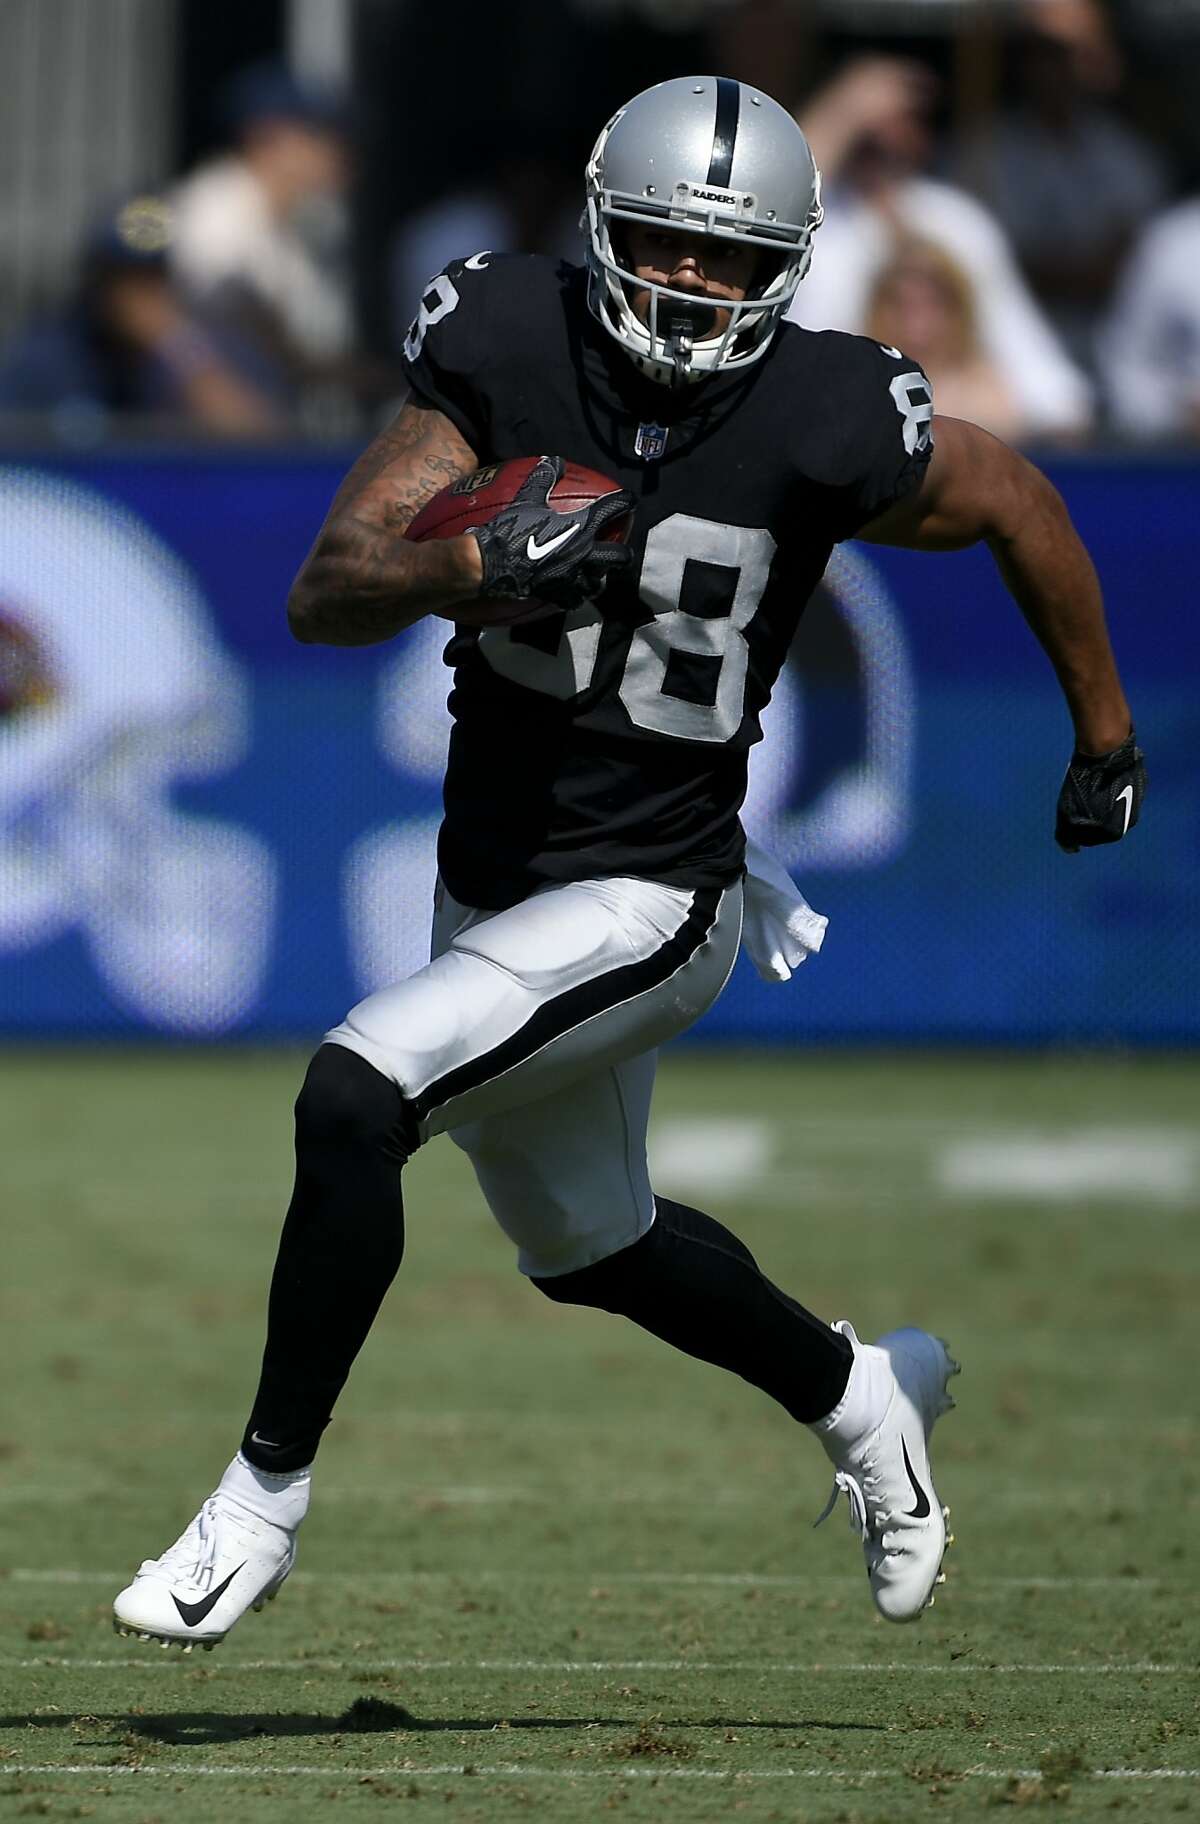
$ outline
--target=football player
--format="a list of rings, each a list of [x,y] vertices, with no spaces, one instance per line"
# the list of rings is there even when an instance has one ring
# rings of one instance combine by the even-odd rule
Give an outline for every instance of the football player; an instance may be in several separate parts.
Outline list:
[[[587,167],[586,264],[482,253],[453,264],[428,286],[405,349],[412,396],[345,479],[289,598],[297,638],[335,646],[382,642],[430,612],[452,619],[453,716],[430,965],[355,1006],[315,1053],[296,1106],[297,1177],[273,1277],[262,1376],[238,1454],[184,1536],[116,1598],[117,1627],[163,1641],[211,1645],[279,1588],[292,1566],[320,1436],[402,1257],[401,1169],[420,1143],[445,1131],[464,1147],[525,1274],[551,1300],[604,1308],[762,1388],[824,1445],[861,1537],[875,1604],[892,1621],[915,1619],[932,1600],[948,1535],[927,1452],[955,1365],[940,1339],[910,1327],[863,1344],[847,1322],[826,1324],[766,1279],[749,1250],[714,1217],[652,1194],[644,1148],[657,1047],[699,1018],[721,991],[737,953],[747,879],[739,816],[749,747],[802,610],[838,541],[854,537],[937,552],[985,541],[1058,676],[1076,732],[1055,833],[1065,849],[1120,839],[1138,818],[1145,777],[1108,641],[1096,576],[1053,486],[1028,462],[970,424],[935,420],[927,377],[895,347],[782,323],[822,218],[818,176],[802,132],[769,96],[728,78],[670,80],[636,97],[605,126]],[[404,530],[431,496],[483,465],[542,453],[513,503],[473,532],[439,541],[407,541]],[[615,478],[621,489],[563,516],[547,500],[566,459]],[[789,921],[787,883],[763,867],[781,931]],[[634,533],[624,546],[601,535],[632,506]],[[552,611],[520,619],[523,601]]]

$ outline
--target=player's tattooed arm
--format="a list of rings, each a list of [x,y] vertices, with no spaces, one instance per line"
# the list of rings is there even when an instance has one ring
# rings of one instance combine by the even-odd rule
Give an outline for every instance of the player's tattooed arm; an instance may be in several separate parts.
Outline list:
[[[934,421],[934,451],[921,487],[862,530],[858,536],[873,542],[930,551],[948,551],[986,541],[1006,584],[1055,669],[1074,723],[1077,749],[1097,756],[1119,747],[1130,735],[1131,717],[1111,649],[1097,574],[1055,487],[1033,464],[979,427],[939,416]]]
[[[478,545],[472,537],[412,543],[403,536],[412,519],[435,494],[479,465],[475,454],[445,415],[411,397],[395,418],[358,459],[340,485],[321,530],[292,587],[288,601],[289,625],[299,641],[360,646],[386,640],[429,612],[476,595],[482,573]]]

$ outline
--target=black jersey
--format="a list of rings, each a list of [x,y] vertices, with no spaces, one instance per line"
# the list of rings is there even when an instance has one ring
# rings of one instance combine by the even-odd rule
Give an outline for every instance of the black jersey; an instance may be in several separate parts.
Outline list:
[[[932,405],[927,380],[916,364],[866,338],[781,325],[763,357],[740,375],[719,374],[676,391],[643,378],[586,307],[584,269],[535,256],[482,254],[452,265],[427,288],[404,352],[413,390],[452,421],[482,463],[550,452],[608,475],[636,496],[632,568],[593,605],[504,629],[458,629],[445,654],[454,671],[452,736],[438,862],[451,894],[465,904],[499,909],[551,881],[630,874],[693,886],[726,884],[743,866],[742,806],[749,748],[805,606],[834,547],[917,485],[929,458]]]

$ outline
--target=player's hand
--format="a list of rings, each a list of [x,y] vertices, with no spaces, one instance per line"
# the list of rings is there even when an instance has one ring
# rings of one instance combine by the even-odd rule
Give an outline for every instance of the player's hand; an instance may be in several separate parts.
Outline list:
[[[1076,750],[1069,764],[1058,799],[1055,838],[1060,847],[1072,854],[1084,847],[1119,841],[1137,821],[1147,784],[1143,753],[1138,747],[1133,729],[1118,747],[1102,755],[1088,755]]]
[[[635,502],[629,493],[619,489],[573,512],[558,512],[549,503],[549,494],[565,472],[563,458],[542,455],[508,508],[472,531],[481,553],[483,575],[478,597],[484,600],[521,600],[531,598],[570,609],[598,596],[610,577],[627,569],[633,555],[622,542],[602,539],[606,529],[631,512]]]

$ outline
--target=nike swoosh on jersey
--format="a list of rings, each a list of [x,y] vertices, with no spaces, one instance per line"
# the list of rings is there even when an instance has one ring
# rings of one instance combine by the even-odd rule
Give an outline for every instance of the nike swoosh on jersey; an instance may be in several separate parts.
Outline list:
[[[929,1499],[926,1493],[915,1477],[905,1442],[902,1438],[902,1451],[904,1464],[917,1502],[909,1512],[910,1517],[921,1518],[927,1517],[931,1510]]]
[[[573,524],[540,545],[537,541],[535,535],[530,534],[527,543],[527,555],[530,561],[537,562],[553,552],[575,535],[579,529],[578,524]]]
[[[232,1582],[234,1577],[244,1568],[245,1560],[242,1566],[237,1566],[222,1583],[197,1603],[185,1603],[173,1594],[172,1598],[182,1621],[189,1627],[198,1626],[208,1615]]]
[[[1132,811],[1133,791],[1132,786],[1127,786],[1115,795],[1117,803],[1124,801],[1124,824],[1121,832],[1122,836],[1128,831]]]

